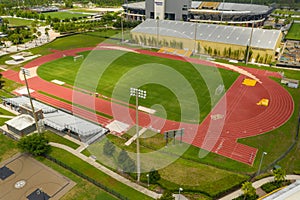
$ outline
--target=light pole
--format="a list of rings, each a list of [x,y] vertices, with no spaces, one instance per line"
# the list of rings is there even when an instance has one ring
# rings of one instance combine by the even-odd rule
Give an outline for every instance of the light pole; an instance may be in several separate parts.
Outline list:
[[[130,88],[130,96],[135,96],[136,98],[136,130],[137,152],[137,180],[139,183],[140,179],[140,158],[139,141],[139,133],[138,116],[138,99],[141,98],[145,99],[146,97],[146,91],[140,89],[134,88]]]
[[[252,23],[252,27],[250,35],[249,44],[247,51],[246,60],[246,66],[248,64],[249,56],[250,49],[252,44],[252,39],[254,27],[254,23]]]
[[[180,192],[183,191],[183,188],[179,188],[179,191],[178,200],[180,200]]]
[[[39,127],[38,124],[37,115],[36,117],[35,111],[31,97],[28,85],[27,78],[26,76],[30,76],[30,71],[28,69],[22,68],[21,69],[22,73],[23,73],[26,86],[28,95],[30,102],[32,110],[33,115],[38,133],[40,133]]]
[[[123,16],[121,16],[121,43],[122,45],[124,40],[124,36],[123,23]]]
[[[259,167],[257,174],[257,177],[260,173],[261,167],[264,155],[267,155],[267,152],[263,152],[262,155],[260,162]]]
[[[149,188],[149,174],[145,175],[147,176],[147,180],[148,186]]]

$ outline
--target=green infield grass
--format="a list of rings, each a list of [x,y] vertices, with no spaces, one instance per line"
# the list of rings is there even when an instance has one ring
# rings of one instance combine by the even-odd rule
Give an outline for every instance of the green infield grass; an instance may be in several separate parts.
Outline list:
[[[285,39],[294,40],[300,40],[300,23],[293,23],[289,31],[288,30],[288,34],[285,37]]]
[[[86,90],[97,92],[106,96],[126,102],[129,102],[129,89],[140,83],[144,86],[140,88],[147,91],[147,98],[139,101],[140,105],[147,107],[158,104],[165,108],[155,107],[157,116],[166,117],[166,110],[168,119],[196,123],[203,120],[224,93],[220,94],[215,94],[215,92],[220,85],[224,84],[225,90],[229,88],[236,79],[238,75],[238,73],[222,69],[218,69],[201,65],[192,65],[187,62],[173,60],[145,55],[112,50],[99,51],[85,52],[81,53],[87,59],[74,62],[73,57],[66,57],[41,65],[38,69],[38,73],[40,77],[48,81],[56,79]],[[200,114],[196,115],[195,109],[200,109]],[[130,103],[134,104],[134,98],[130,98]],[[178,81],[178,78],[183,81]]]
[[[9,25],[12,26],[31,26],[31,25],[34,20],[15,18],[10,17],[8,18],[4,18],[7,19],[9,21]]]
[[[74,9],[69,9],[69,11],[74,12],[79,12],[90,13],[95,14],[96,13],[100,13],[97,11],[88,9],[80,8],[72,8]]]
[[[67,18],[71,19],[73,17],[77,17],[75,18],[82,17],[86,17],[90,15],[77,13],[65,12],[50,12],[48,13],[44,13],[46,19],[49,15],[52,18],[57,18],[61,20],[63,20]]]

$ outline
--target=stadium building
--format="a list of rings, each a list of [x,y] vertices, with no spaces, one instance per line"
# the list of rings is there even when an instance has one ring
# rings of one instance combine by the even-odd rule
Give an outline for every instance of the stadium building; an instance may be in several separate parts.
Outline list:
[[[259,26],[263,24],[263,22],[273,10],[274,8],[263,5],[249,4],[218,2],[208,2],[185,0],[147,0],[143,2],[139,2],[123,4],[123,8],[128,18],[133,20],[154,19],[158,19],[162,20],[165,19],[172,20],[191,21],[204,22],[217,23],[240,24],[247,24],[255,22],[255,25]]]
[[[216,56],[227,57],[234,59],[241,60],[245,59],[247,46],[250,46],[249,61],[264,63],[269,63],[274,60],[276,51],[280,45],[282,34],[280,30],[268,30],[256,28],[234,26],[230,26],[202,23],[197,23],[166,20],[162,20],[148,19],[130,31],[133,42],[142,45],[161,47],[167,47],[187,50],[193,52],[203,53]]]

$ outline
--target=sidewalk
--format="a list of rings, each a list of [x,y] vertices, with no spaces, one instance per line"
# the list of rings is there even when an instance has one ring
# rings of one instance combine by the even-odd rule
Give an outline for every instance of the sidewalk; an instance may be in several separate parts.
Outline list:
[[[262,186],[263,184],[274,181],[274,177],[272,176],[270,177],[269,177],[256,181],[252,183],[252,186],[256,189]],[[226,196],[219,199],[220,200],[231,200],[242,195],[243,193],[241,189],[238,190]],[[298,175],[287,175],[286,178],[286,180],[300,180],[300,176]]]
[[[108,175],[122,183],[146,195],[155,199],[157,199],[161,197],[161,194],[158,194],[143,187],[135,183],[108,169],[94,160],[69,147],[61,144],[50,142],[49,144],[52,146],[63,149],[74,155],[84,161],[95,167],[103,172]]]

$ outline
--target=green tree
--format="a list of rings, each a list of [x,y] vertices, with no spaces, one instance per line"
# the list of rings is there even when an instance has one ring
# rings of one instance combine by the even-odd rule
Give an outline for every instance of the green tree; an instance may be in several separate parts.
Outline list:
[[[115,147],[113,143],[112,143],[108,140],[107,140],[103,147],[103,152],[105,155],[110,157],[113,156],[113,155],[115,151]]]
[[[246,199],[251,198],[256,196],[256,191],[254,187],[253,188],[252,183],[247,181],[248,182],[243,183],[242,186],[241,190],[243,191],[244,195],[244,199]]]
[[[4,86],[5,81],[3,80],[2,79],[2,74],[0,74],[0,88],[1,90]]]
[[[152,169],[149,174],[149,182],[153,184],[157,183],[158,179],[159,181],[161,177],[158,171],[154,169]]]
[[[26,152],[32,154],[33,156],[37,156],[45,154],[50,150],[49,140],[42,134],[34,133],[34,134],[23,137],[20,139],[17,145],[19,149],[23,152]]]
[[[119,155],[117,160],[118,162],[119,167],[125,172],[133,172],[135,169],[135,164],[133,160],[129,157],[128,153],[124,150],[122,150]]]
[[[276,182],[281,182],[285,181],[286,173],[286,171],[284,169],[280,168],[276,169],[274,169],[273,172],[274,178]]]
[[[164,190],[163,196],[162,194],[161,198],[158,199],[160,200],[175,200],[175,197],[173,197],[172,192],[171,192],[167,190],[165,192]]]

